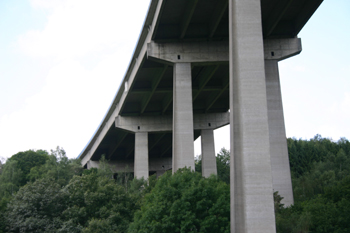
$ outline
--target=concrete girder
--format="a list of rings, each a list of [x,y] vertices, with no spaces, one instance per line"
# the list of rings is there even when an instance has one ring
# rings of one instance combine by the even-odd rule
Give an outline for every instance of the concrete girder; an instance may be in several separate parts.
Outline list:
[[[267,21],[264,25],[264,36],[265,38],[271,35],[271,34],[281,19],[288,9],[291,4],[294,0],[289,0],[285,1],[279,1],[277,5],[274,8],[274,10],[267,20]]]
[[[220,91],[223,89],[221,88],[226,86],[226,82],[223,86],[212,86],[197,87],[193,87],[192,90],[192,91],[196,92],[203,91]],[[172,94],[173,90],[170,88],[158,88],[152,93],[158,93],[156,94],[163,93],[168,94],[168,93]],[[133,93],[142,94],[149,94],[153,90],[149,88],[144,88],[142,89],[135,89],[134,88]],[[208,78],[207,80],[206,78],[206,82],[210,80],[210,78]],[[195,97],[198,94],[194,94]],[[210,77],[212,77],[211,75]]]
[[[135,78],[140,71],[142,69],[134,70],[133,69],[133,74],[131,75],[132,79],[125,82],[124,85],[124,89],[123,93],[121,97],[121,101],[118,103],[121,103],[119,107],[119,112],[122,112],[126,107],[126,99],[130,90],[133,88]],[[145,57],[140,57],[142,58],[137,58],[132,61],[134,64],[135,62],[135,66],[141,67],[145,60]],[[137,104],[137,110],[141,109],[140,108],[140,104],[138,102]],[[130,103],[127,105],[131,105]]]
[[[127,132],[123,132],[121,136],[117,139],[117,143],[116,143],[113,145],[111,147],[108,153],[108,158],[109,160],[114,153],[124,140],[128,134]]]
[[[166,133],[164,133],[158,134],[158,138],[157,136],[156,138],[153,143],[153,144],[149,146],[149,151],[150,151],[164,138],[165,134]]]
[[[147,55],[148,59],[153,59],[159,62],[169,64],[171,65],[175,63],[205,63],[228,62],[228,45],[226,41],[209,41],[207,42],[189,42],[167,43],[158,43],[152,42],[148,44]]]
[[[147,98],[145,98],[141,105],[141,115],[144,112],[148,105],[153,95],[157,88],[159,83],[163,76],[165,72],[168,67],[166,64],[163,69],[159,73],[155,75],[155,79],[153,80],[151,90]]]
[[[228,1],[226,0],[219,0],[217,5],[216,6],[213,14],[211,19],[211,23],[209,27],[209,37],[212,38],[226,10],[228,5]]]
[[[297,32],[299,32],[303,27],[309,19],[310,15],[312,15],[320,5],[323,1],[324,0],[316,0],[312,1],[308,0],[309,1],[305,1],[303,8],[300,11],[297,18],[294,20],[295,24],[294,26]]]
[[[168,144],[170,145],[164,145],[164,148],[163,146],[162,150],[160,154],[160,158],[162,158],[172,147],[172,145]]]
[[[210,100],[206,103],[207,105],[207,106],[205,110],[205,113],[207,113],[214,104],[220,97],[229,87],[229,82],[228,82],[224,84],[222,88],[221,88],[217,94],[213,94],[213,96],[211,96],[207,99]]]
[[[172,116],[168,116],[164,115],[165,116],[117,116],[115,119],[115,127],[135,133],[140,132],[168,132],[172,131],[173,123]],[[222,127],[229,124],[229,112],[219,113],[197,114],[193,114],[193,126],[194,130],[215,129]]]
[[[152,42],[148,44],[147,53],[148,59],[154,59],[159,62],[171,65],[180,62],[189,62],[193,64],[200,63],[204,64],[213,63],[225,63],[229,61],[229,44],[225,41],[209,41],[205,42],[195,42],[161,43]],[[264,58],[267,59],[282,60],[298,54],[302,51],[300,38],[286,38],[284,39],[267,39],[263,41],[264,45]]]
[[[205,86],[215,73],[219,67],[218,65],[216,66],[209,66],[204,68],[203,71],[204,74],[202,75],[200,80],[199,81],[199,87],[197,91],[193,96],[193,101],[195,101],[197,97],[198,97],[200,93],[205,87]]]
[[[165,97],[162,102],[162,114],[164,114],[167,110],[172,102],[173,99],[172,92],[170,93],[168,93]]]
[[[185,11],[181,25],[181,30],[180,39],[182,39],[184,38],[189,25],[196,7],[198,0],[188,0],[187,7],[186,6]]]
[[[296,55],[300,53],[302,50],[301,39],[299,38],[294,38],[290,39],[270,39],[264,40],[264,56],[265,60],[275,60],[280,61]]]

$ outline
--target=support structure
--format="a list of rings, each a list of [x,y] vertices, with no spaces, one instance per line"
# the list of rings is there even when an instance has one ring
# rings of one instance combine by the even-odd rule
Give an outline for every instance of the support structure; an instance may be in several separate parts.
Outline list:
[[[193,156],[194,152],[194,146],[193,121],[192,98],[191,63],[175,63],[173,70],[174,73],[173,78],[173,136],[173,172],[177,171],[180,168],[187,167],[191,167],[192,170],[194,170],[194,160]]]
[[[134,176],[137,178],[142,178],[142,177],[147,180],[149,176],[149,168],[148,147],[148,133],[146,132],[142,132],[138,133],[135,133],[135,148],[134,169]]]
[[[208,177],[212,174],[216,175],[217,173],[217,168],[215,152],[214,139],[214,134],[213,130],[209,129],[205,130],[201,130],[201,140],[202,160],[202,176],[207,177]]]
[[[122,130],[134,133],[135,135],[135,163],[133,171],[135,172],[135,176],[140,177],[142,176],[146,178],[147,172],[141,172],[144,171],[157,171],[157,177],[172,167],[174,171],[174,164],[172,161],[169,168],[169,162],[158,158],[160,163],[156,166],[157,162],[155,160],[151,163],[152,159],[149,159],[149,167],[148,169],[146,163],[142,163],[148,158],[148,148],[146,143],[148,133],[163,132],[171,132],[174,126],[174,124],[171,116],[146,116],[142,117],[138,116],[117,116],[115,120],[115,127]],[[203,164],[206,164],[203,168],[203,176],[207,177],[211,174],[216,174],[216,162],[214,146],[214,139],[213,130],[229,124],[229,112],[225,112],[223,113],[218,113],[196,114],[190,116],[194,119],[188,122],[184,122],[188,125],[181,125],[178,127],[187,127],[186,129],[188,134],[192,132],[192,136],[178,134],[178,138],[182,140],[178,143],[186,144],[190,147],[193,146],[193,130],[201,130],[202,144]],[[179,164],[183,164],[187,161],[189,163],[177,168],[185,167],[186,166],[194,169],[194,159],[192,155],[185,150],[183,150],[180,157],[173,156],[172,160],[177,159]],[[186,136],[187,140],[183,141]],[[131,163],[129,167],[133,166]]]
[[[216,172],[215,165],[213,130],[230,123],[231,145],[231,232],[239,233],[266,232],[275,232],[275,225],[273,191],[278,191],[283,198],[282,202],[287,206],[293,204],[293,197],[284,124],[281,94],[278,71],[278,62],[301,52],[301,42],[297,35],[324,0],[219,0],[215,1],[183,0],[152,0],[130,63],[119,89],[106,115],[90,141],[79,156],[82,165],[88,168],[97,167],[99,158],[104,154],[110,162],[115,172],[125,171],[134,172],[136,177],[147,178],[150,173],[159,175],[172,168],[173,172],[185,166],[194,169],[193,146],[193,138],[202,134],[203,175],[208,176]]]
[[[292,39],[268,40],[264,42],[265,58],[265,68],[266,88],[268,115],[270,151],[273,183],[273,191],[278,191],[279,195],[284,198],[280,201],[288,207],[294,203],[291,177],[285,128],[283,111],[281,90],[280,83],[278,65],[278,61],[285,59],[300,53],[301,51],[301,40],[297,38]]]
[[[231,112],[230,123],[231,145],[231,172],[230,176],[231,200],[231,232],[237,232],[254,233],[252,232],[269,233],[276,232],[275,223],[271,169],[269,140],[269,135],[266,96],[266,90],[264,64],[263,41],[261,23],[261,13],[260,0],[229,0],[229,33],[230,53],[229,57],[230,71],[230,108]]]

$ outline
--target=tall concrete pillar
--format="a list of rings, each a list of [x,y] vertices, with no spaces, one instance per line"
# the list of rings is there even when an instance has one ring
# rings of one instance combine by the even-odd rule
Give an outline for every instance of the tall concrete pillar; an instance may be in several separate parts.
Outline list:
[[[175,63],[173,67],[173,137],[173,166],[172,164],[173,173],[177,171],[180,168],[187,167],[191,167],[192,170],[194,170],[194,142],[193,121],[192,98],[191,63]]]
[[[229,0],[229,36],[230,52],[229,56],[230,72],[230,107],[231,165],[230,181],[231,195],[231,232],[240,233],[269,233],[276,232],[275,223],[273,195],[269,140],[269,134],[267,110],[263,44],[260,0]]]
[[[146,132],[142,132],[138,133],[135,133],[135,148],[134,169],[134,176],[138,178],[142,178],[143,177],[147,180],[149,176],[149,170],[148,141],[148,133]]]
[[[201,140],[202,160],[202,176],[204,177],[208,177],[212,174],[217,174],[217,168],[215,152],[214,139],[214,133],[212,129],[209,129],[205,130],[201,130]]]
[[[282,101],[278,65],[278,60],[265,60],[266,89],[267,99],[268,113],[269,131],[270,149],[273,186],[274,191],[278,191],[283,198],[282,203],[288,206],[292,205],[294,203],[292,186],[290,168],[288,153],[284,120]]]

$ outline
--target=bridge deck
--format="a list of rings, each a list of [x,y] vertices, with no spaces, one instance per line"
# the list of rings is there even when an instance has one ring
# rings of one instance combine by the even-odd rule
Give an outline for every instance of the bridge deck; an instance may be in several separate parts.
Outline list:
[[[93,137],[80,156],[84,166],[89,159],[98,160],[103,153],[110,159],[128,159],[134,157],[134,134],[115,128],[114,120],[117,115],[128,116],[172,115],[173,81],[173,68],[170,64],[161,63],[147,58],[147,43],[153,41],[157,43],[213,41],[228,41],[229,37],[228,26],[228,0],[152,0],[135,52],[125,77],[107,114]],[[202,113],[225,112],[229,111],[229,69],[228,62],[218,62],[214,63],[206,63],[192,64],[192,82],[193,114]],[[323,0],[261,0],[263,37],[266,39],[295,38],[300,31],[321,3]],[[149,157],[171,157],[172,151],[172,132],[149,133]],[[194,131],[195,138],[200,137],[200,131]]]

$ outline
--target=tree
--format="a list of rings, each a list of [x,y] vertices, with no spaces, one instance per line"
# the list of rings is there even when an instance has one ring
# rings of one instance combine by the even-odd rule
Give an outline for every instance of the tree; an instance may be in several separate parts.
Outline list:
[[[5,161],[5,159],[1,157],[0,158],[0,174],[1,176],[3,166]]]
[[[84,169],[81,167],[80,160],[76,159],[69,159],[66,155],[66,153],[63,148],[58,147],[54,150],[51,150],[51,154],[46,157],[48,157],[45,164],[33,167],[30,172],[27,176],[29,181],[34,181],[41,178],[51,178],[56,180],[62,186],[67,184],[71,178],[75,175],[81,175]]]
[[[64,189],[64,192],[68,194],[68,208],[62,212],[62,219],[65,223],[71,221],[74,225],[82,227],[83,232],[125,232],[133,218],[134,212],[139,208],[139,204],[140,195],[134,195],[132,191],[140,192],[141,186],[145,185],[145,182],[137,182],[137,180],[131,182],[131,187],[128,193],[124,186],[118,184],[109,176],[105,176],[104,172],[95,171],[81,176],[74,176]]]
[[[218,180],[215,175],[208,178],[204,178],[198,173],[186,168],[184,169],[179,169],[173,176],[170,171],[166,173],[159,178],[151,193],[146,195],[140,211],[135,214],[134,221],[129,228],[129,232],[146,232],[150,233],[161,232],[230,232],[230,203],[229,205],[230,196],[229,186],[223,182]]]
[[[6,197],[12,195],[16,192],[17,192],[19,188],[21,185],[21,181],[23,177],[23,173],[21,169],[18,168],[18,161],[14,160],[8,160],[6,164],[5,164],[3,168],[2,173],[0,176],[0,200],[4,197]]]
[[[20,152],[14,155],[10,158],[9,157],[8,161],[17,161],[17,168],[21,170],[22,174],[22,176],[19,181],[21,186],[25,185],[29,180],[27,176],[30,172],[31,168],[45,164],[45,163],[48,158],[48,154],[46,151],[40,150],[37,152],[33,150],[27,150],[29,151]]]
[[[6,214],[6,220],[9,231],[16,232],[55,232],[61,225],[60,215],[67,205],[67,194],[61,191],[61,186],[51,179],[38,179],[34,183],[28,184],[22,187],[8,204]]]
[[[309,141],[305,140],[288,139],[288,144],[290,163],[292,172],[294,199],[295,202],[293,206],[286,208],[280,207],[276,213],[276,226],[277,232],[285,233],[314,232],[332,232],[341,233],[350,232],[350,152],[349,141],[343,138],[337,142],[323,138],[319,135],[317,135]]]
[[[222,148],[219,153],[218,153],[216,158],[217,164],[217,174],[218,178],[225,182],[226,184],[230,184],[230,151],[224,148]]]
[[[217,170],[217,174],[218,178],[228,184],[230,183],[230,151],[224,148],[222,148],[216,157]],[[201,173],[202,173],[202,159],[201,155],[195,157],[195,171]]]

